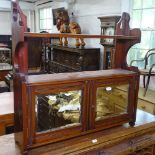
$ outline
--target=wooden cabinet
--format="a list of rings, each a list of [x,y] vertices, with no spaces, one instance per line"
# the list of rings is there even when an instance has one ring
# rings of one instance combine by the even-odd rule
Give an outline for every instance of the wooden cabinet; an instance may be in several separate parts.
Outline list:
[[[53,57],[52,61],[49,61],[49,71],[52,73],[66,72],[81,71],[99,70],[100,68],[100,49],[98,48],[77,48],[69,47],[57,46],[53,46],[52,54],[53,56],[51,57]]]
[[[116,28],[116,24],[117,24],[121,17],[122,16],[104,16],[102,17],[98,17],[99,20],[100,18],[101,24],[101,35],[114,35],[115,33]],[[110,39],[108,38],[106,39],[101,39],[100,42],[102,45],[114,45],[114,39]]]
[[[136,107],[136,95],[138,80],[138,73],[124,70],[115,69],[117,70],[101,71],[90,71],[71,73],[52,74],[44,75],[29,75],[26,83],[22,83],[25,90],[29,90],[27,96],[23,102],[24,108],[27,111],[23,111],[23,116],[24,122],[28,129],[27,135],[25,132],[26,139],[28,139],[27,144],[31,148],[45,144],[58,141],[64,140],[69,138],[78,136],[83,135],[101,130],[107,128],[116,126],[126,122],[129,122],[130,125],[134,125],[135,121]],[[120,88],[125,87],[127,91],[123,92]],[[15,115],[15,119],[20,119],[20,116]],[[26,102],[29,102],[29,106],[26,106]],[[20,109],[14,111],[16,114]],[[30,121],[28,124],[28,120]],[[29,140],[31,141],[29,144]]]
[[[6,71],[13,69],[12,68],[12,64],[11,66],[12,62],[12,58],[11,45],[11,36],[9,35],[0,35],[0,43],[2,43],[2,46],[0,46],[0,72],[3,71],[7,70]]]
[[[0,81],[4,81],[5,79],[5,77],[9,72],[10,71],[12,70],[12,60],[11,60],[12,58],[11,49],[4,47],[0,47]],[[3,91],[3,89],[0,90],[0,92],[3,92],[8,91],[8,90],[7,86],[3,86],[5,87]]]
[[[129,16],[127,13],[123,13],[122,18],[118,26],[117,31],[118,35],[113,36],[82,34],[53,34],[23,33],[27,30],[26,19],[16,1],[12,1],[12,11],[13,15],[12,17],[13,43],[14,71],[13,75],[14,89],[14,97],[15,105],[14,103],[15,115],[15,140],[21,147],[22,153],[28,153],[28,151],[40,146],[50,143],[66,140],[70,138],[77,137],[80,139],[84,135],[92,133],[94,134],[98,131],[108,128],[117,126],[127,122],[132,126],[134,125],[136,116],[137,98],[139,82],[139,74],[136,69],[127,67],[125,63],[125,58],[129,48],[140,40],[140,29],[130,30],[129,27]],[[28,38],[34,38],[32,37],[41,38],[44,40],[55,38],[63,39],[67,40],[69,38],[80,39],[82,40],[86,38],[92,39],[96,38],[111,39],[116,39],[116,48],[117,52],[115,64],[115,69],[111,70],[87,71],[68,73],[49,74],[31,75],[28,74]],[[62,55],[61,61],[71,65],[67,67],[74,67],[72,61],[80,68],[84,68],[91,65],[85,63],[84,58],[81,54],[86,52],[80,49],[71,53],[77,55],[74,59],[69,59],[70,63],[66,61],[66,55],[62,54],[57,54],[57,58]],[[115,92],[119,91],[119,87],[125,86],[127,86],[127,92],[125,95],[120,92],[120,102],[121,106],[113,99],[118,97]],[[91,61],[95,61],[96,54]],[[87,53],[89,56],[91,49]],[[86,62],[91,57],[87,57]]]
[[[12,64],[11,66],[12,59],[11,61],[12,57],[11,59],[12,56],[11,51],[9,48],[1,47],[0,48],[0,80],[4,80],[5,75],[11,70],[12,70]]]
[[[115,47],[114,49],[115,40],[113,39],[109,39],[109,38],[107,39],[101,39],[100,42],[102,46],[103,44],[104,48],[103,67],[104,69],[108,69],[112,68],[114,60],[114,51]],[[115,33],[116,28],[116,24],[117,24],[121,17],[122,16],[104,16],[102,17],[98,17],[99,20],[100,18],[101,24],[101,35],[114,35]]]
[[[142,110],[150,113],[155,115],[155,104],[148,101],[142,99],[138,99],[138,108]]]
[[[114,46],[112,45],[108,45],[106,46],[105,44],[104,48],[104,52],[103,63],[104,64],[103,69],[111,69],[114,64],[113,65],[114,61]]]
[[[155,115],[155,100],[154,99],[155,91],[151,90],[148,90],[148,94],[145,96],[143,95],[144,91],[144,88],[140,87],[139,89],[139,93],[138,97],[139,95],[138,102],[138,108],[142,110],[152,114]]]
[[[0,63],[2,64],[4,64],[0,66],[0,69],[7,69],[7,64],[5,67],[5,63],[6,63],[11,65],[11,61],[12,57],[11,59],[12,54],[11,56],[11,50],[8,48],[4,47],[0,47]]]

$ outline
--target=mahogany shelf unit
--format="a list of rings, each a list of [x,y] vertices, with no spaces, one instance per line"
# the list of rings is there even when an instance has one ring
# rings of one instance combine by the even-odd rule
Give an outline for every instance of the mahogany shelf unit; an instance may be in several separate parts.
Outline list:
[[[137,69],[133,67],[131,68],[126,65],[126,56],[130,47],[140,41],[140,35],[141,33],[139,29],[130,30],[129,25],[129,16],[127,13],[123,13],[122,17],[116,28],[116,35],[111,36],[97,35],[88,35],[83,34],[79,35],[73,34],[63,34],[27,33],[26,17],[22,12],[18,4],[18,1],[12,1],[12,27],[13,33],[12,37],[13,43],[13,70],[14,92],[15,127],[15,140],[19,145],[23,154],[27,154],[29,149],[30,150],[46,144],[64,140],[75,137],[84,135],[90,133],[94,133],[100,130],[113,127],[128,122],[132,126],[134,125],[136,116],[137,99],[139,84],[139,73]],[[70,38],[87,38],[91,39],[98,38],[112,38],[116,40],[115,50],[115,67],[111,70],[105,71],[101,70],[97,71],[88,71],[68,73],[48,74],[28,75],[28,38],[37,38],[42,38],[47,43],[46,41],[52,38],[60,38],[60,40]],[[127,89],[126,93],[123,93],[122,89]]]

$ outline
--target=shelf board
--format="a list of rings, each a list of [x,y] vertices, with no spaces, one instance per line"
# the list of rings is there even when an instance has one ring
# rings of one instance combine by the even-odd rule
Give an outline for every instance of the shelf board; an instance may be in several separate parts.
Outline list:
[[[35,33],[25,32],[24,35],[25,37],[29,37],[42,38],[60,38],[64,37],[71,38],[97,38],[95,39],[100,38],[98,39],[103,38],[119,39],[121,39],[125,40],[123,39],[129,40],[138,39],[138,37],[136,36],[132,36],[116,35],[99,35],[83,34],[79,34],[63,33]]]

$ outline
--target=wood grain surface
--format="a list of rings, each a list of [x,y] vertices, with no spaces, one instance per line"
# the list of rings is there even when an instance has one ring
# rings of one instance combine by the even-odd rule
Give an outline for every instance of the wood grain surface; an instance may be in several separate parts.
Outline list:
[[[6,127],[11,126],[14,124],[14,106],[13,97],[13,93],[11,92],[6,92],[4,93],[0,93],[0,135],[4,135],[5,133],[5,131]]]
[[[136,146],[142,147],[142,148],[155,143],[155,116],[152,115],[142,111],[138,110],[137,115],[137,119],[135,127],[131,127],[127,124],[95,133],[84,136],[79,137],[57,143],[52,144],[37,148],[29,152],[29,155],[59,155],[70,154],[74,155],[79,154],[90,154],[95,152],[102,151],[101,150],[108,153],[112,151],[113,151],[114,154],[118,154],[123,151],[127,153],[134,151],[136,151]],[[10,134],[10,135],[1,136],[0,139],[0,155],[20,155],[20,153],[19,149],[16,144],[15,146],[14,138],[14,134]],[[134,144],[136,145],[129,145],[129,142],[133,142],[132,144],[136,143]],[[98,141],[94,143],[91,141],[94,140],[94,139]],[[127,140],[131,140],[128,142],[127,144]],[[144,144],[143,142],[145,142],[145,146]]]

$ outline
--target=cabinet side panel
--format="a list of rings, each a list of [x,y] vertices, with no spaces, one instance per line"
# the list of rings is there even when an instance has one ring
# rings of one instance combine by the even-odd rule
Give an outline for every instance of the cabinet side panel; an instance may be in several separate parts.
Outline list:
[[[19,75],[14,75],[13,79],[14,77],[14,117],[15,129],[14,127],[15,133],[15,140],[18,145],[19,143],[19,146],[21,146],[23,142],[23,138],[22,134],[23,130],[23,122],[22,107],[22,93],[21,80]]]
[[[28,123],[27,106],[27,89],[26,85],[24,81],[24,78],[17,74],[15,74],[13,78],[14,78],[14,122],[15,122],[14,126],[15,132],[15,141],[18,145],[20,148],[22,152],[27,152],[28,142],[27,134]]]

